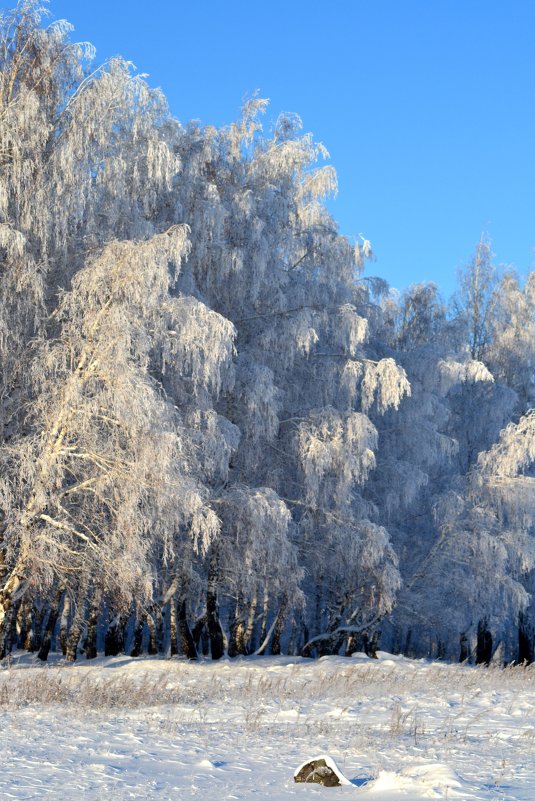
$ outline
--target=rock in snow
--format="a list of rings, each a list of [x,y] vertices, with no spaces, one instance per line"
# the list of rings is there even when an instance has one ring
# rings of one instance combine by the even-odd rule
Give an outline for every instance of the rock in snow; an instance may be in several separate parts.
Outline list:
[[[321,755],[300,765],[294,774],[294,781],[298,783],[315,783],[330,787],[345,785],[350,785],[351,783],[341,772],[333,759],[327,755]]]

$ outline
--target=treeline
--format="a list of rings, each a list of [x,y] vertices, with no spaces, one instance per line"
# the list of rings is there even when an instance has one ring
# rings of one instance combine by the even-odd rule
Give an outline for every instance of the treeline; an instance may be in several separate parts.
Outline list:
[[[253,97],[236,123],[224,128],[181,125],[170,115],[164,98],[118,58],[95,69],[91,47],[70,42],[68,24],[46,21],[38,0],[24,0],[0,21],[0,655],[25,647],[45,659],[52,647],[73,661],[78,654],[156,653],[228,655],[290,652],[314,656],[383,647],[407,653],[476,660],[533,658],[532,614],[535,416],[532,412],[535,338],[535,273],[523,284],[511,273],[497,274],[488,242],[482,238],[449,307],[432,284],[413,286],[399,296],[363,272],[371,245],[342,237],[324,202],[336,189],[335,171],[319,162],[327,155],[292,114],[281,114],[268,138],[259,124],[267,102]]]

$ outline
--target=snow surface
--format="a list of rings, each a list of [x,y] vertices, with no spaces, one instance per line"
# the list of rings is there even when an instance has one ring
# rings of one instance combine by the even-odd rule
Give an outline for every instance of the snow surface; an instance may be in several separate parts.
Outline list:
[[[315,661],[286,657],[253,658],[194,664],[179,660],[115,658],[68,665],[58,662],[38,666],[30,655],[20,653],[0,670],[0,799],[52,799],[60,801],[116,801],[142,799],[223,801],[227,800],[358,797],[384,801],[432,799],[502,801],[535,799],[535,668],[481,669],[410,660],[381,653],[379,659],[330,657]],[[334,788],[293,783],[294,770],[319,753],[331,756],[352,785]]]

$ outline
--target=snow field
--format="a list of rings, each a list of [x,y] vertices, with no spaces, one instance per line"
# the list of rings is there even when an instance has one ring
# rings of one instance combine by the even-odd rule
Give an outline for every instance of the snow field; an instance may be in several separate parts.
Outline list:
[[[464,799],[478,801],[532,801],[535,797],[535,668],[482,669],[410,660],[381,653],[380,659],[329,657],[316,661],[287,657],[271,657],[193,664],[177,660],[116,658],[69,665],[57,662],[42,666],[23,653],[0,671],[0,799],[59,799],[63,801],[122,801],[129,799],[160,799],[164,801],[247,799],[329,798],[360,794],[374,800]],[[340,788],[293,784],[293,773],[301,763],[320,754],[330,755],[353,785]]]

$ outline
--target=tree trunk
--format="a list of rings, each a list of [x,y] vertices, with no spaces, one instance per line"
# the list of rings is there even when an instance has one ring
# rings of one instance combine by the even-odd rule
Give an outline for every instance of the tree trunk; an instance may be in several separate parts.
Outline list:
[[[85,645],[86,659],[92,659],[97,657],[97,631],[98,621],[101,609],[101,592],[97,591],[94,596],[90,609],[87,626],[87,635]]]
[[[252,642],[254,628],[258,603],[258,594],[256,590],[250,604],[246,628],[244,634],[244,643],[245,653],[251,653],[254,649]]]
[[[37,657],[42,661],[46,661],[48,657],[51,645],[53,635],[57,621],[62,600],[64,594],[64,590],[60,589],[57,594],[51,605],[47,621]]]
[[[521,663],[529,664],[533,663],[535,655],[533,629],[527,622],[524,615],[521,614],[519,618],[518,635],[518,662]]]
[[[18,605],[17,602],[23,599],[27,588],[27,579],[28,567],[25,562],[21,559],[9,575],[0,592],[0,659],[2,659],[9,653],[11,646],[12,627],[16,614]]]
[[[156,655],[163,650],[163,646],[162,642],[163,638],[163,620],[160,607],[156,604],[153,604],[148,611],[146,618],[149,632],[148,655]]]
[[[109,622],[105,637],[104,652],[106,656],[116,656],[121,653],[124,653],[125,643],[125,630],[127,622],[127,618],[123,615],[117,615]]]
[[[33,605],[31,609],[30,624],[28,628],[24,645],[25,650],[32,652],[38,651],[41,645],[42,637],[42,629],[44,616],[46,611],[46,607],[42,607],[40,611]]]
[[[338,632],[342,619],[343,601],[338,601],[330,611],[328,623],[328,630],[332,634],[318,641],[317,647],[318,653],[320,657],[330,655],[337,654],[341,646],[346,635]]]
[[[199,651],[200,646],[203,632],[205,628],[206,624],[206,616],[204,615],[197,620],[195,624],[191,633],[196,650]]]
[[[317,585],[315,599],[315,628],[316,632],[320,632],[326,628],[324,624],[323,611],[323,595],[322,591],[323,581],[323,576],[320,576]]]
[[[298,634],[298,628],[297,623],[294,616],[291,625],[290,634],[287,647],[287,655],[297,655],[297,649],[296,642]]]
[[[412,629],[409,628],[406,634],[404,646],[403,651],[402,651],[405,656],[412,657]]]
[[[229,615],[229,628],[230,634],[228,650],[228,656],[233,657],[240,655],[245,655],[246,651],[245,646],[245,625],[244,612],[242,606],[242,600],[241,593],[238,593],[238,598],[233,610]]]
[[[492,657],[492,652],[493,642],[491,632],[487,629],[487,620],[481,620],[478,625],[477,638],[476,660],[476,664],[482,664],[489,665]]]
[[[378,648],[378,644],[380,633],[379,631],[375,631],[371,636],[367,636],[366,642],[366,646],[365,651],[368,656],[374,659],[378,659],[377,652]]]
[[[11,644],[10,643],[10,635],[12,620],[12,615],[8,606],[2,611],[3,618],[0,624],[0,660],[5,658],[10,651]]]
[[[136,617],[132,649],[131,648],[130,656],[134,657],[140,657],[143,651],[143,640],[145,617],[143,612]]]
[[[12,648],[17,645],[17,621],[22,600],[18,600],[13,603],[10,615],[10,622],[9,629],[6,640],[6,649],[8,653],[11,652]]]
[[[146,619],[149,635],[147,650],[148,655],[157,655],[159,650],[158,645],[159,641],[158,632],[158,615],[154,608],[151,608],[147,613]]]
[[[67,592],[64,599],[61,619],[60,624],[60,645],[63,656],[66,657],[67,650],[68,634],[69,621],[71,609],[71,595]]]
[[[26,599],[19,608],[17,619],[17,639],[18,647],[23,648],[25,643],[28,631],[31,629],[31,606]]]
[[[266,646],[262,647],[266,640],[267,634],[267,625],[269,609],[269,594],[266,586],[264,588],[262,606],[262,613],[260,627],[260,643],[259,647],[258,654],[262,654]]]
[[[281,655],[281,636],[283,631],[287,606],[287,598],[283,597],[281,601],[280,607],[277,615],[277,619],[275,624],[271,646],[271,651],[272,655]]]
[[[180,598],[178,606],[178,621],[180,640],[182,652],[191,660],[197,659],[198,654],[194,638],[187,622],[187,608],[185,595]]]
[[[177,603],[175,595],[173,595],[169,602],[170,639],[170,653],[171,657],[178,655],[178,635],[177,612]]]
[[[89,581],[87,576],[83,576],[81,580],[77,596],[76,606],[67,641],[66,652],[65,657],[67,662],[74,662],[76,659],[78,646],[86,624],[88,609],[88,605],[90,601]]]
[[[224,654],[224,637],[222,628],[220,623],[217,597],[217,593],[219,574],[219,567],[217,555],[213,554],[209,564],[208,581],[206,601],[206,624],[210,640],[211,654],[213,660],[219,660]]]

